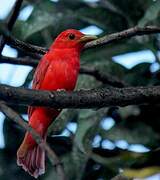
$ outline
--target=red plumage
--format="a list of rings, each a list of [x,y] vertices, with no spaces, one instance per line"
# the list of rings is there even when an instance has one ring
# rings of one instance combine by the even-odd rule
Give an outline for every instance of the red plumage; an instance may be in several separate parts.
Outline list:
[[[42,57],[34,75],[32,89],[53,90],[64,89],[68,91],[72,91],[75,87],[79,71],[80,63],[80,53],[85,43],[94,39],[95,39],[95,36],[86,36],[82,33],[76,30],[71,29],[63,32],[59,35],[51,46],[49,51]],[[17,164],[23,167],[28,173],[36,178],[45,172],[45,153],[39,146],[28,132],[27,132],[22,143],[17,152]],[[36,130],[44,140],[46,140],[47,130],[52,121],[60,114],[60,110],[51,108],[41,107],[29,107],[28,110],[29,122],[30,126]]]

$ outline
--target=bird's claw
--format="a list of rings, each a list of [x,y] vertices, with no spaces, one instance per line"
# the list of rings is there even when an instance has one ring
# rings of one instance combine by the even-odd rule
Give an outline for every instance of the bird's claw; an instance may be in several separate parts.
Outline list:
[[[60,92],[61,91],[67,91],[64,89],[57,89],[56,91]]]

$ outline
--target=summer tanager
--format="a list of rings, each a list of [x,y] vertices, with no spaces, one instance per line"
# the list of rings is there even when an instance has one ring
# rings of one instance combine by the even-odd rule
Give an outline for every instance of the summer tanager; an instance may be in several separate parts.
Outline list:
[[[95,36],[91,36],[85,35],[79,31],[73,29],[69,29],[61,33],[57,37],[47,53],[41,59],[34,75],[32,89],[51,90],[57,90],[64,89],[68,91],[72,91],[75,87],[79,71],[80,65],[80,53],[86,43],[95,39]],[[17,164],[23,167],[23,169],[36,178],[45,172],[45,153],[35,141],[32,137],[30,133],[27,132],[22,143],[17,152]],[[29,125],[37,131],[44,140],[46,140],[47,130],[52,121],[58,116],[61,110],[52,108],[44,107],[29,107],[28,109],[29,121]]]

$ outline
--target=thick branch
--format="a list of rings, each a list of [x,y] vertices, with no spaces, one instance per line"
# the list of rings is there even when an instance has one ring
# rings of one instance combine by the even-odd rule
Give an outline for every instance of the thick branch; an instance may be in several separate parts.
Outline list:
[[[126,39],[137,35],[141,36],[142,35],[152,34],[156,33],[160,33],[160,27],[152,26],[147,26],[143,28],[138,27],[134,27],[123,31],[107,35],[96,40],[88,43],[85,45],[85,49],[101,46],[106,44],[110,44],[111,43],[116,42],[119,40]],[[7,41],[8,44],[16,48],[27,52],[28,51],[31,53],[44,54],[48,51],[46,50],[48,49],[40,47],[29,44],[19,40],[15,38],[14,38],[6,33],[6,35],[3,31],[3,35],[6,37]]]
[[[83,90],[71,92],[61,91],[46,91],[32,90],[21,88],[13,87],[5,85],[0,85],[0,99],[8,102],[9,103],[26,105],[39,106],[45,106],[59,108],[96,108],[112,106],[125,106],[129,105],[150,104],[156,104],[160,103],[160,86],[146,87],[139,87],[117,88],[112,88],[93,90]]]
[[[47,153],[48,157],[50,160],[53,166],[55,166],[57,174],[60,180],[65,180],[65,176],[63,167],[60,161],[54,152],[49,146],[46,142],[43,141],[43,140],[36,131],[27,124],[22,118],[22,117],[9,107],[4,103],[6,102],[0,101],[0,109],[7,117],[15,122],[25,129],[27,131],[30,133],[37,143],[38,144],[39,144],[41,148],[45,150]]]

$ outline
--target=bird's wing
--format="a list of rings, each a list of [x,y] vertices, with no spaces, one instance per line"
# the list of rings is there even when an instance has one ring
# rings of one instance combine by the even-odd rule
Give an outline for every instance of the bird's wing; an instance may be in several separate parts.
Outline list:
[[[49,60],[44,56],[40,61],[36,69],[33,79],[32,89],[41,89],[41,86],[43,81],[45,77],[45,75],[49,66]],[[35,109],[35,107],[29,106],[28,110],[28,114],[29,118],[30,118],[32,114],[34,109]]]
[[[43,57],[40,62],[37,68],[36,69],[33,79],[33,82],[32,89],[40,89],[41,87],[41,85],[45,77],[45,75],[49,66],[49,60],[47,58]]]

